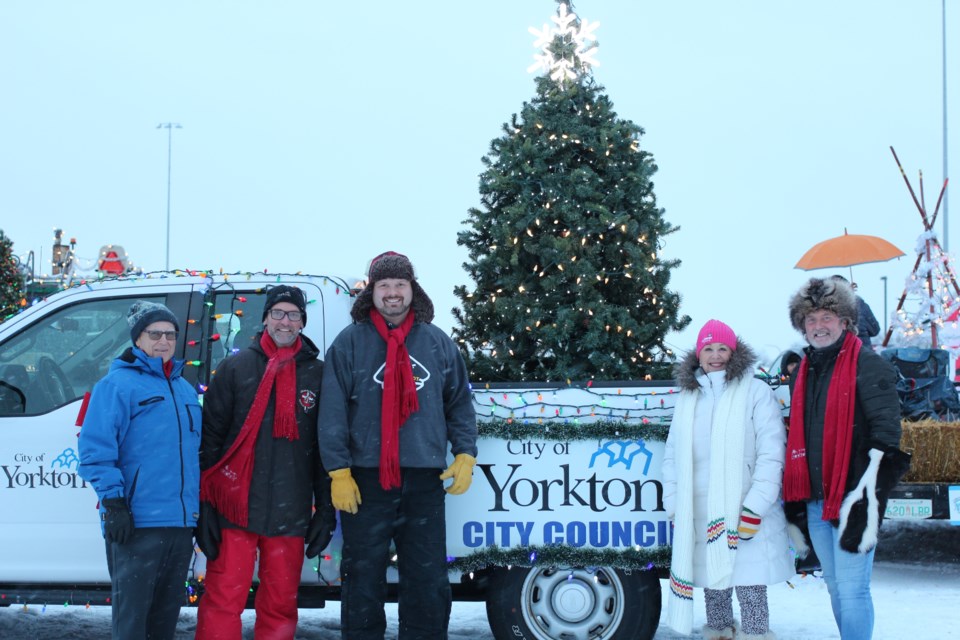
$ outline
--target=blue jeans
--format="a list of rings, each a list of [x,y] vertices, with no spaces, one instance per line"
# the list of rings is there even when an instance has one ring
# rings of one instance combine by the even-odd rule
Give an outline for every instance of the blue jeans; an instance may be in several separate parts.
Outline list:
[[[809,501],[807,505],[808,528],[812,544],[820,562],[831,599],[832,609],[842,640],[869,640],[872,636],[874,620],[874,611],[870,589],[874,550],[864,553],[852,553],[841,549],[839,545],[840,533],[830,522],[822,520],[823,501]]]

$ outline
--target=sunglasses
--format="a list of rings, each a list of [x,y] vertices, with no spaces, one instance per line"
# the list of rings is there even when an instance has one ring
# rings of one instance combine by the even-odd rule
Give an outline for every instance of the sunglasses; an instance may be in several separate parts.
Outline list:
[[[147,330],[143,332],[153,341],[158,341],[162,338],[165,338],[169,341],[173,342],[177,340],[178,335],[178,331],[163,331]]]

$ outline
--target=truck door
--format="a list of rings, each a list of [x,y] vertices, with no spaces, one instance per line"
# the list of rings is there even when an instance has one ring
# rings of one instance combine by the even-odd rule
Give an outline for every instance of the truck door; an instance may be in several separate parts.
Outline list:
[[[106,374],[113,360],[132,344],[126,314],[133,300],[142,299],[164,303],[180,317],[185,317],[188,293],[158,293],[154,288],[149,295],[117,295],[118,291],[62,296],[63,304],[52,304],[26,321],[11,323],[0,339],[0,502],[0,582],[40,583],[75,582],[109,582],[97,509],[97,495],[77,474],[77,418],[83,396]],[[183,354],[184,340],[182,331],[177,354]]]

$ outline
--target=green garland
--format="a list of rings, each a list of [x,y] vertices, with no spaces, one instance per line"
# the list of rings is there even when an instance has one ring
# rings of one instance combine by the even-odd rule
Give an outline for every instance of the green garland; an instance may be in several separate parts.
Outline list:
[[[564,545],[552,545],[550,546],[527,546],[504,549],[496,546],[488,547],[465,556],[454,559],[449,564],[449,568],[464,573],[494,566],[514,566],[591,567],[608,566],[625,569],[664,569],[670,566],[671,547],[661,546],[645,549],[629,548],[621,550],[615,549],[590,549],[576,548]]]
[[[504,440],[529,439],[562,441],[581,440],[610,440],[628,438],[632,439],[665,442],[669,429],[669,423],[641,423],[612,420],[600,420],[593,422],[540,423],[515,419],[511,421],[500,418],[491,420],[477,420],[478,434],[480,438],[495,438]]]

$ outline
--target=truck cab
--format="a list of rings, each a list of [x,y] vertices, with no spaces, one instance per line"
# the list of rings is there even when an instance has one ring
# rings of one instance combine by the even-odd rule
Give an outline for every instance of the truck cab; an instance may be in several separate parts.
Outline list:
[[[215,275],[195,272],[177,272],[148,277],[123,277],[76,285],[22,311],[0,325],[0,489],[5,507],[0,511],[0,583],[9,592],[64,583],[109,585],[103,540],[97,522],[97,495],[77,474],[78,417],[84,397],[107,372],[113,360],[131,345],[126,313],[135,299],[164,303],[182,322],[175,355],[187,361],[184,375],[201,394],[220,361],[233,352],[247,347],[262,325],[261,316],[267,287],[281,283],[298,286],[306,292],[310,322],[305,331],[323,353],[338,332],[350,322],[351,293],[346,281],[337,277],[264,274]]]

